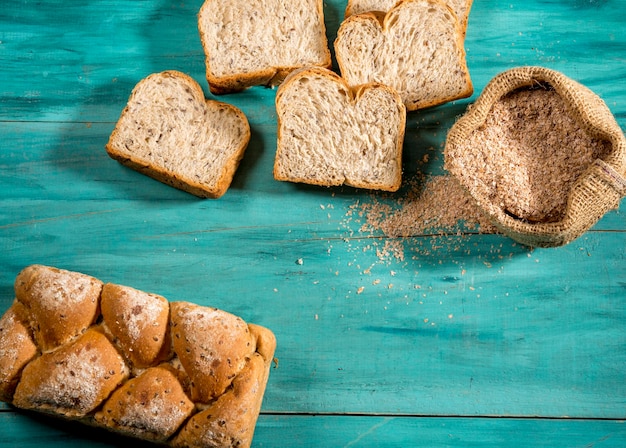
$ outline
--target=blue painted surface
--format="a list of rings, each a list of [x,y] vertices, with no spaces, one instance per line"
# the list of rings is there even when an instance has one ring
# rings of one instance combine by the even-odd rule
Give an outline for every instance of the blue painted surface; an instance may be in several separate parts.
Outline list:
[[[400,200],[407,190],[388,196],[346,188],[326,189],[273,181],[272,169],[276,138],[275,90],[260,87],[218,98],[242,108],[251,123],[252,140],[231,188],[219,201],[199,200],[121,166],[108,157],[103,148],[133,86],[147,74],[167,69],[182,70],[196,79],[210,98],[204,75],[204,60],[195,22],[201,1],[106,1],[53,4],[25,1],[10,2],[0,12],[0,313],[12,303],[14,278],[26,264],[41,263],[75,270],[179,300],[220,307],[273,330],[278,337],[277,366],[272,370],[255,439],[255,446],[585,446],[616,447],[626,445],[626,267],[626,204],[611,212],[581,238],[561,248],[531,250],[502,236],[463,231],[444,236],[420,234],[398,240],[361,229],[365,219],[354,213],[356,204]],[[466,41],[468,63],[475,89],[473,97],[409,115],[404,153],[405,183],[421,172],[428,175],[443,174],[441,151],[447,130],[495,74],[517,65],[541,65],[558,70],[588,86],[603,98],[624,130],[626,124],[626,1],[570,1],[476,1],[472,7]],[[89,431],[0,407],[0,446],[111,446],[119,440],[92,437]],[[325,2],[328,35],[332,39],[342,17],[345,1]],[[404,259],[378,255],[387,243],[402,247]]]

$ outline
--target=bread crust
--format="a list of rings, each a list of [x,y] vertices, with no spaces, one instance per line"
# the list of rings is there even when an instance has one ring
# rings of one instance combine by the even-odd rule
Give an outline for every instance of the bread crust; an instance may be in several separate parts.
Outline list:
[[[38,350],[32,338],[26,319],[27,312],[23,308],[21,303],[14,301],[13,304],[0,319],[0,401],[11,401],[13,395],[19,381],[22,369],[38,354]]]
[[[99,427],[127,436],[174,446],[207,446],[203,440],[212,439],[215,447],[250,447],[276,346],[276,338],[269,329],[245,322],[240,318],[224,311],[187,302],[167,302],[166,298],[119,285],[105,284],[98,299],[98,309],[104,310],[94,322],[80,334],[44,354],[31,334],[30,326],[47,324],[33,319],[32,310],[22,305],[22,301],[33,302],[31,295],[41,293],[37,288],[27,287],[34,282],[18,281],[16,289],[21,288],[19,297],[0,320],[0,398],[20,408],[37,411]],[[32,273],[42,271],[63,276],[65,292],[48,288],[42,301],[56,297],[65,308],[73,304],[72,281],[80,278],[73,272],[37,265],[26,268],[20,279],[38,278]],[[171,339],[150,344],[143,350],[144,336]],[[161,320],[164,313],[168,329],[163,331]],[[142,325],[154,317],[155,326]],[[128,320],[127,324],[115,323],[115,319]],[[123,330],[132,334],[121,337]]]
[[[110,333],[112,338],[120,348],[124,356],[137,368],[144,368],[154,364],[166,356],[170,346],[168,338],[169,303],[164,297],[144,292],[125,286],[108,283],[103,286],[101,297],[101,309],[103,324]]]
[[[211,10],[218,0],[206,0],[200,9],[198,16],[198,26],[200,38],[205,56],[206,75],[211,93],[218,95],[238,92],[253,86],[275,86],[281,84],[288,75],[295,70],[307,66],[317,66],[327,68],[332,66],[331,54],[327,44],[322,0],[316,0],[316,7],[317,25],[323,42],[318,42],[318,45],[323,45],[325,49],[323,56],[317,60],[299,61],[295,60],[287,65],[274,65],[243,71],[235,71],[222,75],[216,75],[210,60],[213,52],[211,48],[212,39],[207,34],[203,22],[211,16]]]
[[[402,169],[402,152],[406,121],[406,113],[400,97],[394,89],[385,85],[374,83],[353,87],[348,86],[344,79],[332,71],[317,67],[308,67],[296,71],[288,76],[278,90],[276,97],[276,108],[278,120],[278,144],[273,172],[274,178],[280,181],[287,181],[322,186],[332,186],[347,185],[358,188],[396,192],[400,188],[402,179],[401,175]],[[399,115],[401,120],[397,124],[397,135],[395,143],[395,153],[393,162],[397,174],[392,182],[388,183],[360,181],[361,180],[344,178],[334,181],[330,181],[326,178],[312,177],[301,177],[287,174],[288,167],[284,165],[281,159],[284,153],[295,148],[287,148],[282,144],[283,138],[283,123],[285,119],[285,109],[283,97],[291,88],[301,77],[319,77],[330,81],[345,91],[349,98],[346,107],[355,107],[364,95],[373,90],[384,92],[395,99],[402,111]],[[350,164],[349,159],[344,162]]]
[[[28,310],[29,320],[29,326],[33,332],[34,339],[42,351],[50,351],[80,335],[95,321],[99,312],[99,298],[102,287],[102,282],[90,276],[83,274],[41,265],[32,265],[23,269],[15,279],[15,289],[16,299]]]
[[[98,407],[128,376],[128,369],[122,358],[113,345],[97,327],[88,330],[77,339],[53,351],[36,358],[25,366],[13,398],[13,403],[16,407],[54,414],[71,419],[83,418]]]
[[[131,379],[115,390],[99,412],[95,414],[94,419],[100,425],[120,434],[157,442],[164,443],[172,436],[194,411],[194,403],[189,399],[175,375],[171,370],[163,366],[158,366],[147,369],[135,378]]]
[[[153,74],[140,81],[134,89],[105,147],[109,156],[124,165],[156,180],[199,197],[217,199],[224,195],[232,183],[233,178],[250,140],[251,133],[247,118],[241,110],[229,104],[215,100],[205,99],[202,89],[194,79],[184,73],[172,70]],[[121,133],[120,124],[125,117],[131,115],[130,104],[138,100],[140,85],[160,78],[174,78],[180,80],[190,91],[190,95],[203,101],[201,106],[210,109],[227,109],[234,114],[244,130],[238,141],[237,146],[230,157],[219,168],[219,177],[213,186],[199,179],[195,179],[183,171],[174,169],[149,161],[126,148]],[[207,147],[207,152],[216,149]],[[216,126],[220,123],[211,123]]]

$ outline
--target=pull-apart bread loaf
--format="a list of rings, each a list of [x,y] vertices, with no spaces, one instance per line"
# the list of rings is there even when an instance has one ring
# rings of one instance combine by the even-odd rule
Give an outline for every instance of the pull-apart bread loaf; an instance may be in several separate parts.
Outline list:
[[[198,20],[199,32],[205,55],[207,79],[211,90],[214,94],[220,94],[239,91],[254,85],[277,85],[293,70],[307,66],[331,67],[331,57],[325,30],[322,0],[206,0],[200,10]]]
[[[273,333],[264,327],[244,322],[241,318],[220,310],[184,302],[169,302],[163,297],[124,286],[106,283],[87,275],[34,264],[19,272],[15,282],[15,301],[0,320],[0,399],[20,408],[37,411],[103,428],[119,434],[176,447],[249,447],[262,402],[276,343]]]
[[[406,111],[398,92],[387,86],[374,84],[364,85],[357,89],[350,89],[343,79],[330,70],[319,68],[307,68],[292,73],[279,88],[276,97],[276,107],[278,119],[278,142],[274,167],[274,178],[280,180],[326,186],[336,186],[344,184],[360,188],[395,191],[400,187],[402,172],[402,150],[406,117]]]
[[[110,156],[125,165],[162,182],[203,198],[219,198],[227,191],[250,140],[250,128],[246,117],[238,108],[222,102],[205,99],[203,91],[196,81],[181,72],[167,71],[150,75],[136,85],[105,148]]]
[[[385,13],[392,9],[400,0],[348,0],[348,2],[345,13],[346,18],[350,16],[367,12],[381,12]],[[469,15],[473,0],[446,0],[445,3],[448,4],[455,13],[459,21],[464,34],[467,28]]]
[[[408,111],[429,107],[469,96],[474,92],[466,61],[464,46],[464,32],[453,10],[446,4],[437,0],[405,0],[400,2],[384,15],[377,13],[366,13],[350,16],[341,24],[334,44],[338,64],[342,75],[349,85],[356,86],[372,82],[377,82],[391,86],[399,92]]]

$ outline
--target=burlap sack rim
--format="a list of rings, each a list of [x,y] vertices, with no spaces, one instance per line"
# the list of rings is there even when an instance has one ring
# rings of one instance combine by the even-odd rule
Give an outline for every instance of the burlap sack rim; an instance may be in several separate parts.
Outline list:
[[[481,209],[485,212],[500,231],[517,241],[530,246],[545,247],[559,246],[571,242],[590,228],[607,212],[618,207],[620,201],[626,194],[626,138],[603,100],[586,87],[557,71],[543,67],[527,66],[510,69],[495,76],[487,85],[476,101],[451,129],[447,137],[445,151],[445,168],[462,181],[460,174],[463,167],[457,163],[455,149],[470,133],[483,124],[493,105],[502,97],[516,89],[548,82],[563,99],[569,111],[588,132],[611,143],[613,149],[606,158],[595,163],[580,177],[570,193],[564,216],[561,221],[549,223],[531,223],[511,217],[489,200],[485,190],[469,191]]]

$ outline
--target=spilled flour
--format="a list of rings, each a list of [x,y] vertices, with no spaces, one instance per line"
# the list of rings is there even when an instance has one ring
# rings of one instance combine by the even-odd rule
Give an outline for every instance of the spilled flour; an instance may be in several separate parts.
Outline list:
[[[374,230],[381,230],[387,237],[406,237],[415,236],[427,231],[443,234],[460,232],[461,228],[479,230],[484,233],[492,233],[494,229],[487,219],[483,216],[471,197],[466,193],[458,182],[451,176],[442,175],[432,177],[423,185],[413,185],[407,196],[398,202],[399,209],[391,209],[384,214],[378,204],[374,203],[364,207],[367,214],[367,224]]]
[[[484,233],[493,233],[497,230],[482,213],[469,195],[461,186],[456,179],[449,175],[439,175],[430,177],[420,176],[409,182],[408,191],[400,198],[372,196],[372,200],[367,203],[358,202],[349,207],[346,217],[346,223],[357,222],[361,224],[359,231],[362,233],[381,234],[386,238],[381,239],[381,244],[375,244],[369,247],[376,250],[377,257],[382,260],[393,258],[403,261],[405,257],[405,245],[403,240],[409,237],[422,236],[432,237],[430,252],[437,249],[436,245],[442,244],[442,240],[448,236],[459,237],[465,231]]]

